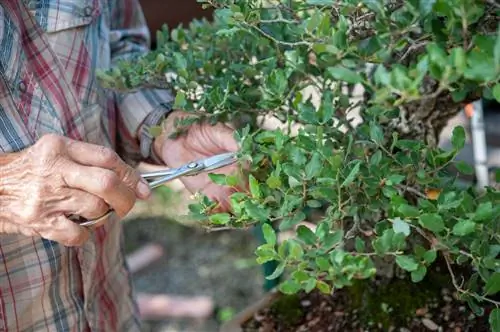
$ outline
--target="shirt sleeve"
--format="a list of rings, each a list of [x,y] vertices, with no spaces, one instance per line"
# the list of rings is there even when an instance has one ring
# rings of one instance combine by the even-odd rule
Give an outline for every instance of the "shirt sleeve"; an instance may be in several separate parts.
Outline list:
[[[118,112],[117,124],[118,136],[118,150],[123,159],[130,163],[134,164],[141,160],[157,163],[160,161],[151,153],[152,138],[149,134],[149,127],[159,124],[166,115],[171,111],[174,98],[172,91],[164,89],[145,89],[130,93],[123,93],[115,92],[115,102]],[[142,55],[150,50],[150,33],[142,9],[138,0],[109,0],[109,6],[110,24],[111,28],[110,35],[111,61],[112,66],[121,60],[129,60]]]

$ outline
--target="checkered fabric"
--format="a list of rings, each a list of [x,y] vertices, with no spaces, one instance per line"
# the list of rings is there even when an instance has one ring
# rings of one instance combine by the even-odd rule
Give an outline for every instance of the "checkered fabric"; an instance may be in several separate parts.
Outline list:
[[[54,133],[75,139],[106,146],[115,150],[132,165],[147,157],[141,150],[141,137],[138,133],[141,124],[168,112],[173,98],[168,90],[150,90],[124,94],[113,93],[100,87],[95,75],[97,69],[108,68],[121,59],[132,58],[146,52],[149,46],[149,34],[138,0],[2,0],[0,6],[0,154],[18,151],[31,145],[44,134]],[[82,248],[68,248],[47,240],[19,235],[0,235],[0,331],[138,331],[139,327],[133,293],[123,252],[123,236],[119,220],[113,219],[93,233],[91,240]]]

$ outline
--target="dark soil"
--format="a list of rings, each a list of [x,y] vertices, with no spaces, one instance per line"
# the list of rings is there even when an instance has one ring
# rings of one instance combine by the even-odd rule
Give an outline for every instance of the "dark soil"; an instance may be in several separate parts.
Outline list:
[[[485,314],[481,317],[475,316],[465,302],[459,301],[451,283],[443,274],[434,271],[431,276],[426,279],[421,283],[414,284],[409,279],[395,279],[390,282],[378,280],[357,282],[353,286],[338,290],[332,295],[325,295],[315,291],[308,294],[302,293],[295,295],[279,297],[272,305],[254,315],[253,319],[245,324],[243,331],[247,332],[256,331],[262,332],[307,331],[313,332],[328,331],[336,332],[359,331],[419,332],[438,331],[463,332],[467,331],[482,332],[490,331],[488,321],[488,313],[491,308],[487,308]]]
[[[182,296],[211,296],[217,307],[213,317],[205,321],[194,321],[190,319],[178,320],[149,321],[143,322],[143,332],[173,331],[206,332],[218,331],[224,315],[229,319],[231,312],[236,313],[262,296],[264,279],[261,266],[256,264],[253,252],[257,246],[255,237],[249,232],[239,231],[209,233],[196,227],[189,227],[165,218],[142,217],[129,220],[124,224],[126,251],[129,252],[149,242],[160,243],[164,248],[165,254],[163,258],[133,276],[133,281],[136,291]]]

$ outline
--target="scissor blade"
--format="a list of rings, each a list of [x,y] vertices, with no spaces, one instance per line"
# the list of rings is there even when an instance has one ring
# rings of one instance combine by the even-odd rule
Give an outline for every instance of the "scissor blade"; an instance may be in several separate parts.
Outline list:
[[[237,161],[236,154],[237,153],[223,153],[203,160],[204,167],[203,172],[208,172],[232,164]]]

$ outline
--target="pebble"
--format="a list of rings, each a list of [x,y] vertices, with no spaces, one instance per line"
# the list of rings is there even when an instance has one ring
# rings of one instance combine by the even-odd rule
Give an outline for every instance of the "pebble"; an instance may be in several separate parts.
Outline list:
[[[412,332],[408,329],[403,327],[404,328],[400,328],[399,331],[400,332]]]
[[[439,327],[436,323],[429,319],[425,318],[422,319],[422,324],[427,328],[432,331],[436,331],[440,328]]]
[[[311,305],[311,301],[307,300],[303,300],[301,303],[301,304],[303,307],[307,307]]]
[[[452,302],[453,300],[450,296],[444,295],[446,296],[443,296],[444,301],[447,302]]]
[[[423,307],[425,308],[420,308],[416,310],[416,315],[419,316],[424,316],[427,312],[428,311],[427,308]]]

